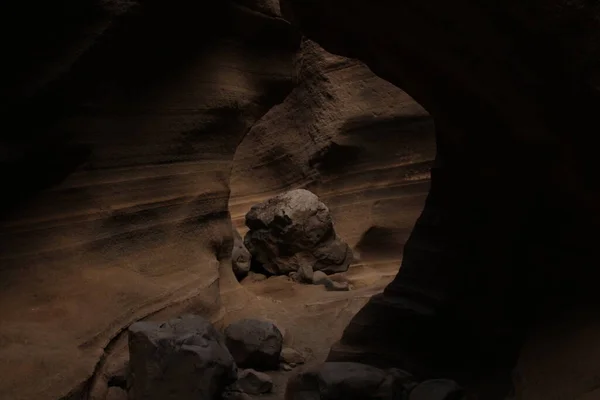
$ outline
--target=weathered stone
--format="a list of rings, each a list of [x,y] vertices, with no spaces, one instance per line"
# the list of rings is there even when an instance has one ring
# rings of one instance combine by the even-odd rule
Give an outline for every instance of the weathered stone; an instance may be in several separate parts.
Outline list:
[[[303,364],[305,361],[305,357],[298,351],[292,348],[284,348],[281,353],[281,359],[284,363],[291,364]]]
[[[331,280],[326,273],[325,273],[321,271],[315,271],[313,275],[313,284],[318,285],[326,285],[328,281],[330,281]]]
[[[325,286],[328,291],[348,291],[350,290],[350,286],[348,282],[344,282],[334,281],[330,279],[329,280],[325,282]]]
[[[251,262],[251,256],[250,252],[246,249],[242,237],[234,226],[233,231],[234,243],[232,253],[232,265],[233,271],[238,278],[246,276],[250,270]]]
[[[451,380],[441,379],[434,380],[425,381],[416,386],[410,393],[409,400],[464,400],[466,395],[463,389],[455,382]]]
[[[277,369],[279,365],[279,360],[283,342],[283,336],[279,329],[271,322],[248,319],[244,319],[231,324],[225,330],[225,340],[228,348],[237,364],[242,367],[264,370]]]
[[[246,224],[250,229],[245,238],[244,242],[250,252],[264,267],[268,271],[274,274],[287,274],[298,271],[305,266],[310,266],[311,270],[346,271],[352,259],[348,246],[337,238],[329,210],[313,193],[303,189],[298,189],[279,195],[255,206],[246,214]],[[310,271],[304,270],[305,279],[311,279]]]
[[[270,376],[264,373],[256,371],[252,369],[248,369],[239,371],[237,381],[230,387],[229,391],[237,391],[253,395],[257,395],[271,392],[273,387],[273,382]]]
[[[222,335],[204,318],[190,315],[171,320],[165,323],[149,322],[138,322],[129,327],[129,341],[131,384],[129,396],[131,400],[163,400],[167,399],[188,400],[212,400],[221,395],[224,388],[236,379],[237,369],[234,360],[225,345]]]
[[[293,367],[290,365],[285,363],[281,363],[283,364],[280,364],[280,369],[282,369],[284,371],[288,372],[293,370]]]
[[[254,271],[250,271],[248,274],[247,279],[251,280],[249,281],[258,282],[263,281],[267,279],[267,276],[263,274],[252,272]]]
[[[312,264],[306,263],[299,266],[299,269],[295,272],[291,272],[289,276],[295,281],[301,283],[312,283],[314,273]]]
[[[348,400],[391,400],[402,399],[408,391],[404,386],[404,379],[395,371],[386,371],[371,366],[355,363],[337,362],[335,363],[325,363],[320,366],[299,374],[289,380],[286,390],[285,400],[337,400],[341,399]]]

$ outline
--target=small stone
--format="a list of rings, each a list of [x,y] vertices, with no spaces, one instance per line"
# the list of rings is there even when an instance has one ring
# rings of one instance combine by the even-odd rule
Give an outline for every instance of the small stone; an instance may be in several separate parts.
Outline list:
[[[225,342],[236,363],[243,368],[255,368],[261,370],[277,369],[279,365],[279,361],[283,343],[283,336],[279,329],[271,322],[248,319],[244,319],[231,324],[225,330]]]
[[[331,280],[326,273],[325,273],[321,271],[315,271],[313,274],[313,284],[318,285],[326,285],[328,281],[330,281]]]
[[[295,364],[302,364],[305,362],[305,358],[301,353],[296,350],[292,348],[284,348],[281,353],[281,360],[286,363],[290,365]]]
[[[283,363],[280,365],[280,369],[281,369],[288,372],[293,370],[293,367],[287,364]]]
[[[340,282],[329,280],[325,285],[326,289],[329,291],[350,291],[350,286],[348,282]]]
[[[314,274],[312,265],[308,264],[302,264],[296,272],[291,272],[289,275],[292,280],[299,283],[313,283],[313,274]]]
[[[409,400],[463,400],[466,395],[465,391],[454,381],[445,379],[437,379],[435,380],[428,380],[421,383],[414,388],[410,393]]]
[[[256,371],[252,369],[248,369],[244,370],[241,370],[238,375],[238,379],[231,387],[231,391],[237,391],[253,395],[257,395],[271,392],[273,387],[273,382],[270,376],[264,373]]]

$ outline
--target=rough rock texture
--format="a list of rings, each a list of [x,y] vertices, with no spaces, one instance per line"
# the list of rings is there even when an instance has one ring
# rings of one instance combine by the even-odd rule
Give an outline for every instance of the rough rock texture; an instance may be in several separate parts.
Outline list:
[[[431,380],[425,381],[416,386],[410,393],[408,400],[466,400],[466,393],[455,381],[439,379],[437,380]]]
[[[252,395],[258,395],[271,392],[273,386],[273,382],[269,375],[262,372],[259,372],[252,369],[246,369],[238,372],[237,380],[229,389],[229,391],[236,391]]]
[[[237,364],[241,367],[248,368],[254,368],[263,370],[276,369],[278,368],[283,342],[283,336],[277,327],[272,322],[248,319],[244,319],[231,324],[225,329],[225,340],[228,348]]]
[[[492,379],[486,399],[503,398],[501,382],[507,383],[528,327],[560,316],[565,324],[573,310],[597,307],[599,269],[591,267],[596,245],[591,237],[579,233],[600,227],[600,188],[594,175],[595,149],[588,144],[588,133],[600,130],[596,113],[600,106],[600,5],[595,2],[554,0],[487,2],[453,1],[282,0],[282,13],[329,51],[364,60],[375,73],[407,91],[434,116],[436,126],[438,155],[432,172],[431,190],[424,210],[406,244],[402,266],[396,280],[357,315],[330,356],[332,360],[351,359],[403,366],[423,376],[452,376],[479,387],[485,393],[484,382]],[[550,385],[522,376],[519,391],[532,399],[552,398],[573,399],[593,390],[591,371],[597,370],[599,362],[590,357],[570,362],[584,365],[584,375],[559,375],[565,359],[549,355],[543,369],[556,371]],[[578,348],[571,336],[561,332],[558,342],[573,349]],[[588,321],[588,330],[598,324]]]
[[[232,256],[231,254],[233,272],[235,273],[238,278],[245,277],[250,270],[251,262],[251,255],[245,246],[242,238],[238,231],[234,227],[233,232],[233,245]]]
[[[305,357],[298,351],[292,348],[283,348],[281,354],[281,361],[282,361],[288,364],[296,364],[294,365],[303,364],[305,361]]]
[[[0,177],[2,181],[0,228],[0,376],[0,398],[13,400],[58,399],[88,388],[88,378],[103,369],[104,349],[109,353],[128,325],[148,315],[166,319],[186,310],[219,319],[219,288],[224,289],[234,277],[219,280],[219,274],[227,268],[232,239],[228,214],[229,176],[236,147],[253,124],[292,89],[292,62],[300,39],[286,22],[253,10],[253,2],[216,1],[204,2],[177,0],[167,4],[154,1],[64,1],[59,4],[36,1],[2,3],[3,15],[9,15],[5,49],[6,65],[12,72],[1,76],[3,120],[12,129],[3,129],[0,138]],[[129,11],[120,6],[134,4]]]
[[[226,347],[224,338],[207,320],[198,316],[186,316],[163,323],[157,322],[138,322],[129,327],[129,344],[131,380],[129,387],[129,400],[218,400],[226,386],[236,380],[237,368],[233,358]]]
[[[315,194],[302,188],[284,193],[252,207],[246,215],[246,225],[250,229],[244,238],[244,242],[254,258],[270,273],[286,275],[307,268],[309,272],[302,272],[303,280],[312,281],[312,271],[320,270],[327,273],[341,272],[346,271],[352,260],[352,252],[348,245],[336,236],[329,209]]]
[[[361,62],[327,53],[316,43],[305,39],[296,58],[294,74],[295,88],[282,103],[274,107],[253,126],[237,148],[231,179],[230,211],[238,229],[244,230],[244,216],[251,206],[287,190],[302,187],[316,194],[329,207],[338,235],[353,248],[354,255],[364,264],[376,268],[381,265],[398,265],[402,255],[402,248],[423,206],[429,187],[429,169],[435,154],[433,121],[426,111],[402,90],[377,77]]]
[[[330,279],[327,274],[321,271],[315,271],[313,275],[312,283],[316,285],[327,285],[330,280]]]
[[[404,386],[407,381],[407,375],[401,375],[394,372],[386,371],[367,365],[356,363],[340,363],[330,362],[301,373],[291,378],[287,386],[285,400],[310,400],[314,399],[327,400],[345,399],[350,400],[394,400],[401,399],[409,392]]]

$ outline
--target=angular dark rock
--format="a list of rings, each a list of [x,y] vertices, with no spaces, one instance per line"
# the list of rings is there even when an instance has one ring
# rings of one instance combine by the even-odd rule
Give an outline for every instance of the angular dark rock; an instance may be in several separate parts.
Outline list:
[[[149,322],[138,322],[129,327],[129,344],[131,383],[129,396],[130,400],[165,400],[169,399],[186,400],[213,400],[220,396],[227,385],[235,381],[237,374],[237,368],[233,359],[226,347],[222,335],[203,317],[189,315],[171,320],[165,323]]]
[[[282,350],[283,338],[282,334],[278,328],[271,322],[248,319],[244,319],[231,324],[225,330],[225,342],[235,361],[240,367],[249,368],[253,368],[261,370],[274,370],[278,369],[281,350]]]
[[[466,393],[457,383],[451,380],[443,379],[438,379],[434,380],[428,380],[421,383],[414,388],[410,393],[409,400],[462,400],[466,399]]]
[[[287,192],[254,206],[246,215],[246,224],[250,229],[244,240],[245,245],[255,259],[262,264],[267,271],[274,274],[289,274],[297,271],[305,266],[310,266],[313,271],[322,270],[328,272],[337,272],[346,271],[352,260],[352,253],[347,244],[337,238],[329,210],[326,205],[322,203],[316,195],[304,189],[299,189]],[[310,279],[310,274],[305,273],[306,279]]]
[[[238,379],[234,384],[230,386],[229,391],[246,393],[252,395],[257,395],[271,392],[273,388],[273,382],[270,376],[262,372],[251,369],[240,370],[238,374]]]
[[[337,400],[341,399],[348,400],[392,400],[403,399],[408,392],[405,386],[407,382],[406,375],[399,374],[397,370],[387,371],[359,363],[333,362],[324,364],[308,371],[299,374],[289,380],[286,390],[285,400]]]

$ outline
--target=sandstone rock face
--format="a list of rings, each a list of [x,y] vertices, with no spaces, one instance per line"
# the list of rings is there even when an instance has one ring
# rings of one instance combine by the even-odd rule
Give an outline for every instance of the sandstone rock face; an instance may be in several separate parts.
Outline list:
[[[352,260],[352,253],[347,244],[340,240],[335,232],[329,209],[310,191],[298,189],[277,196],[253,207],[246,215],[246,224],[250,230],[244,240],[247,247],[255,259],[259,261],[267,271],[273,274],[287,274],[298,271],[305,267],[309,267],[314,271],[322,271],[326,273],[342,272],[347,270]],[[306,280],[312,281],[312,271],[304,274]]]
[[[18,3],[6,4],[23,12],[7,12],[24,42],[12,41],[8,55],[16,71],[2,92],[6,122],[19,128],[3,131],[0,138],[0,172],[3,184],[0,223],[0,304],[0,360],[0,399],[62,398],[91,379],[105,350],[122,336],[121,331],[137,320],[159,313],[166,319],[184,312],[197,312],[211,319],[219,312],[219,289],[230,284],[219,279],[222,270],[229,269],[232,237],[228,212],[229,176],[236,147],[253,124],[292,89],[293,60],[300,39],[287,22],[259,11],[254,2],[214,1],[204,3],[185,0],[167,4],[136,1],[130,11],[106,10],[100,4],[134,3],[127,1],[66,1],[59,6],[36,0],[25,7]],[[40,377],[36,385],[31,385],[31,376]]]
[[[232,258],[232,267],[234,272],[238,278],[246,276],[250,270],[251,262],[251,256],[250,252],[246,248],[242,238],[238,231],[234,227],[233,232],[233,240],[234,238],[231,260]]]
[[[225,329],[225,338],[227,346],[237,364],[241,367],[248,368],[254,368],[264,370],[277,369],[283,344],[283,336],[277,327],[271,322],[247,319],[233,323]]]
[[[405,380],[396,374],[363,364],[353,363],[339,363],[331,362],[301,373],[290,379],[286,389],[286,400],[311,400],[315,399],[328,400],[346,399],[351,400],[392,400],[401,399],[407,394],[407,390],[404,386]]]
[[[245,214],[254,204],[291,189],[304,188],[316,194],[330,210],[336,231],[351,247],[356,258],[365,264],[398,266],[402,255],[402,249],[423,206],[429,187],[429,172],[435,153],[435,144],[433,120],[422,107],[402,90],[377,77],[362,62],[330,54],[313,41],[304,39],[295,60],[294,79],[297,85],[281,104],[274,107],[252,127],[236,151],[231,179],[230,211],[238,229],[243,233]]]
[[[129,343],[131,378],[129,397],[132,400],[163,400],[167,399],[188,400],[218,400],[226,386],[236,379],[237,367],[225,344],[224,338],[208,321],[198,316],[185,316],[165,323],[139,322],[132,325],[129,329]]]

